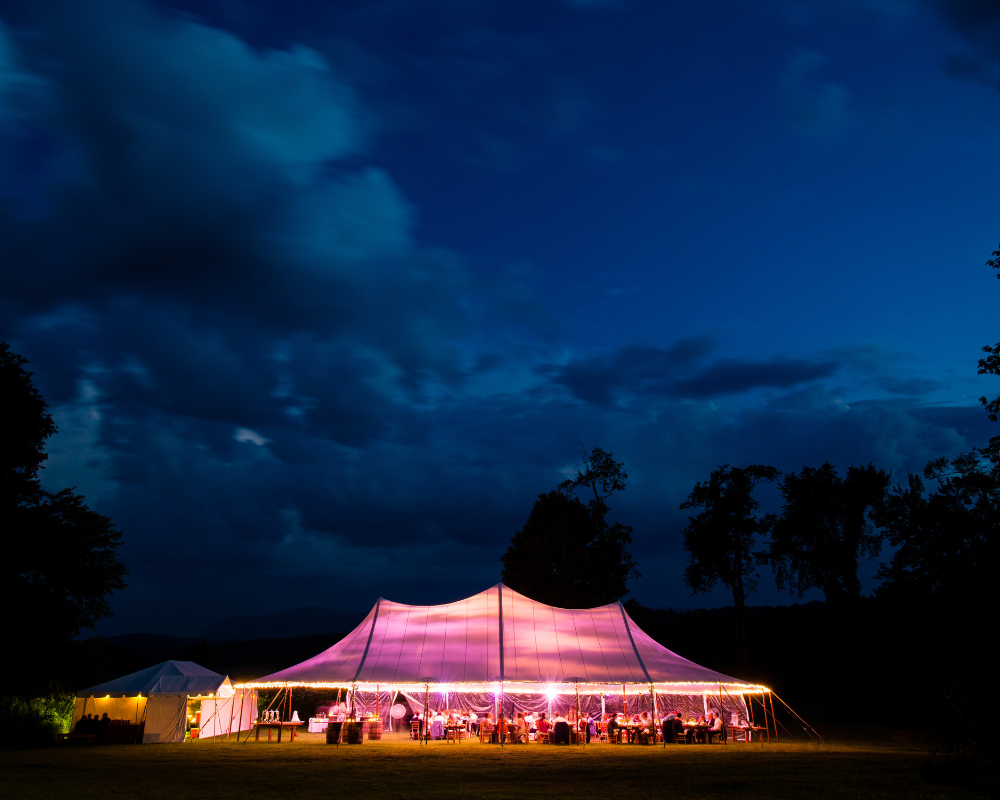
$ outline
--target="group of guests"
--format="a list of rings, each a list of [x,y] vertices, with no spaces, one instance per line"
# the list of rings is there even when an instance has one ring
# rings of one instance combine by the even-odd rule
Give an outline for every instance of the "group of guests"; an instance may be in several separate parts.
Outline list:
[[[431,710],[427,716],[429,727],[429,739],[444,739],[446,728],[463,728],[472,733],[478,733],[480,726],[480,719],[474,711],[462,711],[457,709]],[[417,724],[417,731],[418,737],[423,736],[425,720],[424,714],[420,711],[410,719]],[[486,714],[483,719],[484,723],[492,726],[492,715]]]
[[[75,725],[73,731],[76,734],[92,734],[97,736],[97,741],[103,741],[108,728],[112,721],[105,712],[100,718],[96,713],[92,715],[88,714],[82,717]]]
[[[689,743],[710,743],[717,738],[724,738],[726,734],[724,722],[720,713],[714,709],[706,715],[699,715],[686,725],[680,710],[674,710],[665,717],[662,722],[662,732],[663,742],[674,743],[683,738]]]
[[[481,717],[473,711],[449,710],[430,710],[427,718],[429,725],[429,739],[444,739],[448,728],[464,728],[471,733],[498,733],[508,740],[523,742],[542,738],[544,734],[551,741],[558,723],[566,723],[566,731],[576,729],[588,744],[606,731],[609,741],[623,740],[633,743],[655,743],[659,732],[664,742],[674,743],[681,739],[691,743],[709,743],[717,738],[725,736],[725,724],[719,711],[713,709],[706,715],[696,715],[686,721],[680,710],[671,711],[658,723],[652,715],[644,711],[629,718],[624,714],[605,713],[601,716],[584,712],[577,720],[575,710],[569,711],[569,719],[557,711],[550,719],[546,713],[516,712],[512,718],[501,716],[498,722],[490,712]],[[417,724],[416,736],[423,736],[425,719],[423,712],[411,717]]]

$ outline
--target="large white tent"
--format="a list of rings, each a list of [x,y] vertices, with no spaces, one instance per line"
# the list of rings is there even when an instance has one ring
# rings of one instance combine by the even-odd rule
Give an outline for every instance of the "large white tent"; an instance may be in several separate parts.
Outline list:
[[[606,698],[620,698],[627,708],[629,695],[636,696],[636,709],[643,699],[678,706],[677,697],[697,698],[696,708],[709,698],[731,710],[746,712],[744,696],[765,693],[767,688],[705,668],[661,646],[638,627],[620,602],[591,609],[562,609],[537,602],[501,584],[461,601],[437,606],[412,606],[379,599],[362,623],[338,643],[309,660],[245,684],[249,687],[350,687],[365,713],[375,700],[384,706],[398,690],[420,709],[427,692],[434,692],[436,703],[446,705],[454,698],[458,704],[479,709],[494,707],[495,698],[513,697],[514,708],[537,706],[528,696],[552,702],[553,696],[579,693],[597,699],[603,710]]]
[[[248,729],[256,715],[256,691],[235,690],[229,678],[189,661],[167,661],[162,663],[77,692],[73,726],[86,714],[107,715],[112,719],[127,720],[136,724],[144,724],[143,743],[183,742],[187,725],[188,704],[190,700],[201,700],[202,737]]]

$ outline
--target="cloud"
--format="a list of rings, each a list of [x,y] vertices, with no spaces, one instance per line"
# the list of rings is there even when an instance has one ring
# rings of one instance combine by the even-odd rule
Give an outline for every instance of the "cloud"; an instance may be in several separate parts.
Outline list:
[[[258,433],[248,428],[237,428],[232,437],[239,442],[248,442],[258,446],[265,446],[270,440],[262,436]]]
[[[777,358],[767,361],[743,361],[732,359],[724,359],[698,374],[677,383],[673,389],[681,396],[700,398],[742,392],[757,388],[789,388],[832,375],[840,367],[836,361],[812,361],[800,359]]]
[[[993,0],[933,0],[932,5],[955,30],[965,38],[968,50],[948,54],[944,60],[944,69],[955,77],[985,84],[1000,90],[1000,6]]]
[[[549,376],[554,383],[567,389],[579,400],[611,407],[620,398],[638,395],[656,395],[664,397],[700,399],[744,392],[760,388],[786,389],[830,376],[841,366],[837,358],[813,360],[780,357],[764,361],[723,358],[707,366],[698,366],[717,344],[713,336],[683,338],[667,349],[644,346],[626,347],[611,355],[580,358],[559,366],[542,366],[538,371]]]

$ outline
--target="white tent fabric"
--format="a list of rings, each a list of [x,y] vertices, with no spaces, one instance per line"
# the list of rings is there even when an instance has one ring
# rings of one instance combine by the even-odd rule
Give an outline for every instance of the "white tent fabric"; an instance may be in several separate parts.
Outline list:
[[[504,692],[547,692],[559,685],[578,684],[581,691],[600,691],[607,687],[633,685],[632,692],[648,691],[651,684],[670,694],[700,694],[717,690],[735,694],[760,692],[764,688],[703,667],[661,646],[635,625],[620,602],[591,609],[562,609],[536,602],[500,584],[469,598],[440,606],[411,606],[380,599],[361,624],[333,647],[302,663],[251,682],[247,686],[338,686],[415,688],[427,684],[454,686],[456,691],[495,691],[502,682]]]
[[[136,723],[144,722],[143,743],[181,742],[185,739],[188,699],[205,697],[213,711],[217,700],[227,709],[234,706],[234,690],[229,678],[189,661],[167,661],[152,667],[77,692],[77,698],[73,721],[74,726],[85,713],[107,714],[112,719],[127,719]],[[205,735],[216,735],[234,730],[247,730],[256,716],[256,691],[240,692],[235,706],[238,710],[243,703],[245,719],[223,719],[217,714],[209,715],[211,730]]]
[[[237,690],[234,696],[215,699],[204,699],[201,704],[199,737],[203,739],[252,729],[252,724],[257,718],[257,695],[256,691]]]
[[[77,697],[71,727],[75,728],[76,724],[83,716],[88,714],[100,717],[105,714],[112,719],[127,720],[138,725],[144,718],[147,699],[143,697]]]
[[[77,697],[121,697],[182,695],[186,696],[211,695],[232,696],[233,689],[228,677],[220,675],[193,662],[172,660],[77,692]]]
[[[183,742],[185,738],[187,717],[187,697],[181,695],[151,696],[147,702],[145,726],[143,733],[143,743],[162,743]]]

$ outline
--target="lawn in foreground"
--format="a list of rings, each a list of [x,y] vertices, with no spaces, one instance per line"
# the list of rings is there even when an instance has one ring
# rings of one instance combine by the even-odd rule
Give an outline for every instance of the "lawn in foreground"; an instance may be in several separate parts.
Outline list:
[[[675,795],[690,798],[735,797],[762,798],[976,798],[989,796],[981,789],[959,789],[928,785],[918,775],[926,754],[890,744],[806,744],[650,747],[594,745],[585,748],[532,745],[501,748],[470,740],[457,745],[434,742],[424,747],[404,739],[365,743],[361,746],[326,746],[318,736],[303,736],[294,743],[199,741],[175,745],[64,747],[45,750],[0,753],[0,796],[23,798],[169,798],[186,797],[233,798],[318,797],[341,796],[353,798],[558,797],[586,794],[598,798]]]

